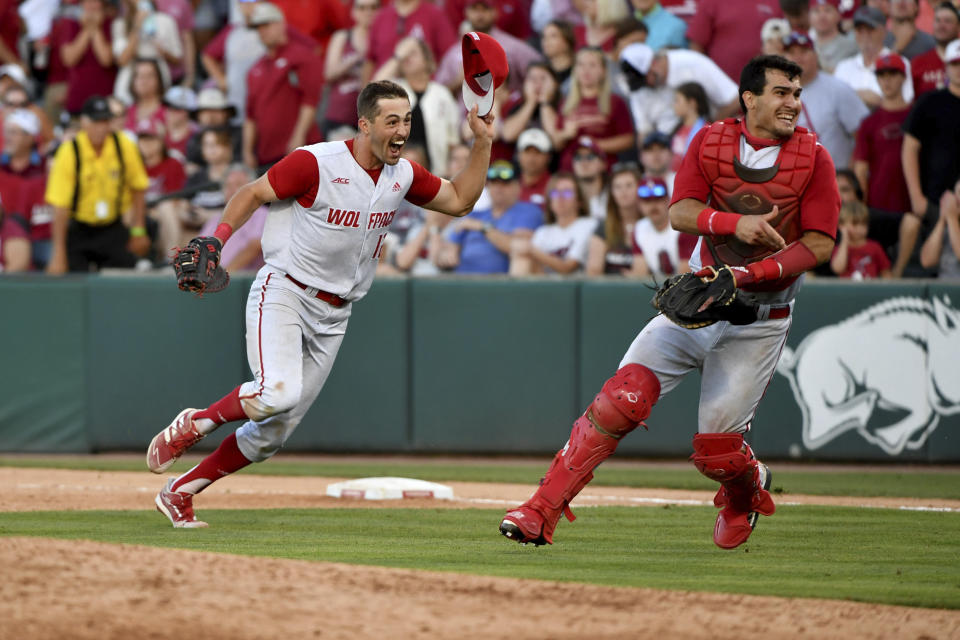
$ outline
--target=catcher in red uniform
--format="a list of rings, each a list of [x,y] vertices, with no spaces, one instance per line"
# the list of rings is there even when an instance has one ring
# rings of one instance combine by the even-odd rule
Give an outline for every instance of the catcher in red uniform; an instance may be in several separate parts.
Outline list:
[[[734,548],[748,540],[760,515],[771,515],[776,508],[768,491],[772,475],[745,441],[760,400],[774,372],[791,323],[792,306],[804,272],[829,259],[834,246],[840,202],[832,160],[813,134],[795,125],[801,110],[800,67],[780,56],[758,56],[742,70],[739,89],[744,118],[714,122],[693,138],[676,178],[670,216],[674,229],[701,236],[690,262],[693,272],[667,281],[653,302],[663,312],[648,323],[630,345],[618,369],[575,423],[567,444],[558,452],[535,494],[524,504],[507,512],[500,525],[500,533],[520,543],[550,544],[561,513],[573,520],[568,504],[593,477],[592,470],[613,453],[619,441],[647,419],[659,397],[671,391],[690,371],[701,371],[700,403],[691,459],[698,471],[721,484],[713,502],[720,510],[713,530],[714,543],[723,548]]]

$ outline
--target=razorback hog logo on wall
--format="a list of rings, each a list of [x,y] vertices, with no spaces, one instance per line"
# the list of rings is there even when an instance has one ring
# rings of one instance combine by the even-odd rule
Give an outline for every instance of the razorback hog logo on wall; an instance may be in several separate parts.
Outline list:
[[[949,298],[896,297],[878,303],[839,323],[816,330],[807,335],[796,349],[785,347],[777,370],[788,379],[803,416],[802,438],[806,449],[818,449],[847,431],[855,430],[865,439],[891,455],[920,448],[937,426],[941,417],[960,412],[960,311],[952,307]]]

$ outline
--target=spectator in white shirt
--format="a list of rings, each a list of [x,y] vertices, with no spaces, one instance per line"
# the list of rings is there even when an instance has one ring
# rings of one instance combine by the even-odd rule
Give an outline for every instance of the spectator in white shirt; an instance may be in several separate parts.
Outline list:
[[[569,274],[582,271],[587,261],[590,242],[598,222],[589,216],[575,178],[570,172],[558,172],[551,178],[547,188],[547,205],[545,209],[545,224],[535,230],[531,238],[515,238],[511,247],[510,275],[525,275],[537,273],[550,273]]]
[[[860,51],[858,55],[846,59],[838,63],[834,75],[852,87],[871,110],[879,106],[881,99],[881,92],[875,73],[875,65],[877,58],[891,51],[882,45],[886,34],[886,19],[880,10],[870,6],[861,6],[854,15],[855,38]],[[908,103],[912,102],[914,94],[909,61],[906,61],[907,71],[903,91],[904,100]]]
[[[671,133],[679,123],[673,111],[673,90],[686,82],[696,82],[703,86],[711,105],[713,119],[721,119],[739,113],[739,87],[708,57],[698,52],[687,50],[662,50],[655,53],[646,44],[636,43],[625,47],[620,55],[621,65],[631,89],[630,106],[639,133],[643,136],[653,130]]]

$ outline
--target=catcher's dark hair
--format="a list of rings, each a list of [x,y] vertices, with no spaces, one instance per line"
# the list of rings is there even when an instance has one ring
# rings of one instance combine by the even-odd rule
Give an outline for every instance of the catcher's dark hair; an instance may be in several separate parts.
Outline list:
[[[742,95],[748,91],[756,95],[762,95],[766,84],[766,70],[778,70],[784,72],[791,81],[802,74],[802,69],[798,64],[778,55],[761,55],[753,58],[743,68],[740,76],[739,93],[739,102],[743,113],[747,111]]]
[[[396,83],[388,80],[369,82],[361,91],[357,100],[357,112],[359,117],[367,120],[372,123],[379,113],[379,100],[399,98],[410,100],[405,89]]]

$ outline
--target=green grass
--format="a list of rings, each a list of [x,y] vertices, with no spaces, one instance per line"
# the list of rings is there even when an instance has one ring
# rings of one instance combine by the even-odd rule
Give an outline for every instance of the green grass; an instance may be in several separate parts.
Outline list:
[[[546,458],[542,463],[478,463],[465,461],[459,464],[434,462],[427,458],[414,462],[359,462],[351,460],[318,462],[280,456],[265,463],[249,467],[242,472],[269,475],[354,477],[387,476],[413,477],[430,481],[499,482],[535,484],[550,464]],[[773,463],[773,489],[777,494],[841,495],[863,497],[911,497],[929,499],[960,499],[960,473],[912,471],[852,470],[825,472],[813,469],[781,471]],[[695,471],[692,465],[688,468],[673,468],[637,463],[637,467],[601,466],[590,486],[617,486],[699,490],[715,490],[716,484]],[[110,459],[93,456],[77,457],[30,457],[0,458],[0,466],[84,469],[111,471],[144,471],[145,467],[139,459]],[[171,469],[171,473],[183,472],[197,462],[198,458],[194,456],[180,461]]]
[[[960,563],[955,542],[960,539],[960,514],[809,506],[781,506],[774,517],[763,518],[750,542],[735,551],[723,551],[713,545],[711,538],[715,509],[703,507],[635,508],[613,507],[580,508],[576,523],[561,522],[553,547],[522,547],[500,537],[495,530],[503,511],[472,509],[201,510],[201,515],[212,524],[209,530],[173,530],[164,518],[151,511],[29,512],[0,514],[0,534],[56,537],[263,556],[623,586],[801,597],[832,598],[903,605],[960,609]]]

